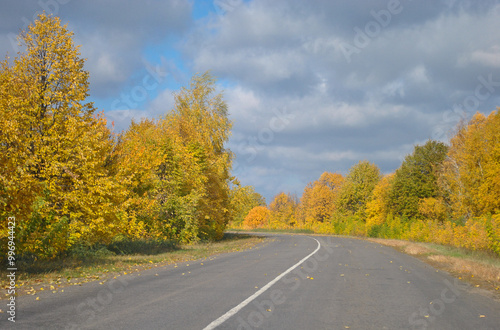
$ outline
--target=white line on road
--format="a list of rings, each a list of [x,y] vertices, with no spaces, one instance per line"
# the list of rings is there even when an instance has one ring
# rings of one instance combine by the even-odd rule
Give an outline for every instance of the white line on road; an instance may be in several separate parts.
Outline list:
[[[217,319],[212,322],[202,330],[211,330],[220,325],[234,315],[244,307],[263,293],[267,290],[278,281],[317,252],[321,247],[320,243],[316,238],[310,237],[315,240],[318,244],[317,248],[314,251],[294,265],[292,266],[284,272],[279,275],[252,295],[236,306]]]

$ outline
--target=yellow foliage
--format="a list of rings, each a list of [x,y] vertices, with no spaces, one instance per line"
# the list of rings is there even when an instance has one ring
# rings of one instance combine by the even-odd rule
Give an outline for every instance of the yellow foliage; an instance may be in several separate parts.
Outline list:
[[[257,206],[250,210],[248,214],[245,218],[243,222],[243,227],[248,229],[252,229],[265,227],[269,225],[269,218],[270,212],[268,208],[263,206]]]
[[[370,228],[376,225],[381,225],[386,220],[389,210],[388,204],[391,185],[394,175],[395,174],[390,174],[385,176],[378,182],[373,191],[371,200],[367,202],[366,207],[366,231],[368,232]]]
[[[297,201],[290,195],[282,192],[274,197],[273,201],[270,203],[269,208],[270,212],[269,219],[269,227],[273,229],[290,228],[296,226],[296,215]]]
[[[440,222],[445,221],[446,217],[446,207],[443,202],[442,199],[429,197],[430,198],[424,198],[419,200],[418,210],[421,215],[425,217],[425,219],[432,220],[436,220]]]
[[[452,211],[455,218],[463,217],[467,218],[484,215],[490,213],[500,213],[500,108],[486,117],[480,113],[476,114],[468,124],[460,126],[456,135],[452,138],[447,160],[443,164],[441,171],[440,185],[447,194],[450,201]]]
[[[20,37],[27,50],[14,59],[12,68],[6,63],[2,63],[0,111],[2,130],[0,154],[11,159],[6,161],[6,167],[1,170],[2,202],[0,213],[2,217],[11,214],[18,219],[17,237],[20,251],[31,252],[46,256],[53,256],[76,243],[92,244],[96,242],[108,242],[120,229],[120,202],[125,193],[110,177],[107,166],[107,161],[113,146],[113,140],[104,118],[95,113],[92,103],[84,103],[88,92],[88,74],[83,68],[84,60],[80,58],[78,48],[73,45],[72,33],[62,26],[58,18],[42,14]]]
[[[337,207],[336,205],[339,192],[344,180],[341,174],[335,173],[324,172],[317,181],[309,184],[305,187],[300,203],[299,216],[302,223],[309,223],[329,221],[333,213]]]

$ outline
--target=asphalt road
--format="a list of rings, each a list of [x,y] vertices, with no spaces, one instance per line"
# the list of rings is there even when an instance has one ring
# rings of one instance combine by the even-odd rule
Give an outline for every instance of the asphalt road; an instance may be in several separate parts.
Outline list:
[[[38,301],[32,296],[18,297],[16,323],[6,322],[6,314],[1,315],[0,328],[29,329],[282,329],[500,329],[500,303],[462,282],[410,256],[404,255],[389,247],[361,240],[333,237],[271,235],[273,240],[251,250],[221,255],[209,259],[158,268],[118,277],[101,285],[97,282],[65,288],[64,293],[42,292]]]

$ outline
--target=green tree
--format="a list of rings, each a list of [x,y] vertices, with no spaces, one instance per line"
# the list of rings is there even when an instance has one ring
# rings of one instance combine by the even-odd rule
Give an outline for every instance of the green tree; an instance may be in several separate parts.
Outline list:
[[[390,209],[393,214],[411,220],[420,216],[419,209],[419,203],[421,199],[428,198],[436,198],[440,197],[440,192],[437,180],[438,176],[437,171],[438,167],[445,159],[448,148],[445,144],[437,141],[429,140],[422,146],[416,145],[412,154],[406,156],[400,168],[396,170],[394,177],[390,194]]]
[[[371,198],[373,190],[381,178],[380,169],[375,165],[365,160],[360,162],[352,167],[346,177],[343,185],[339,193],[339,211],[346,215],[356,215],[365,218],[365,211],[366,205]]]

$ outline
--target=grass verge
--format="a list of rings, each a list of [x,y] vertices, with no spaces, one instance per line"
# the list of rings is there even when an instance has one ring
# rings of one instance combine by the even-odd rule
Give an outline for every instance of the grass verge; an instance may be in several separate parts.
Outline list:
[[[63,290],[65,286],[76,285],[82,285],[83,283],[97,280],[102,281],[113,277],[119,274],[125,274],[166,265],[207,258],[214,255],[245,250],[250,248],[262,242],[265,238],[238,233],[227,233],[221,241],[215,242],[203,242],[187,245],[164,247],[165,253],[157,250],[152,253],[133,253],[121,250],[126,253],[117,254],[102,250],[94,251],[90,254],[79,253],[78,257],[70,256],[54,260],[39,260],[18,262],[16,276],[16,291],[17,295],[29,294],[34,295],[39,291],[49,290],[55,292]],[[9,287],[6,269],[0,270],[1,282],[0,300],[8,298],[7,289]]]

